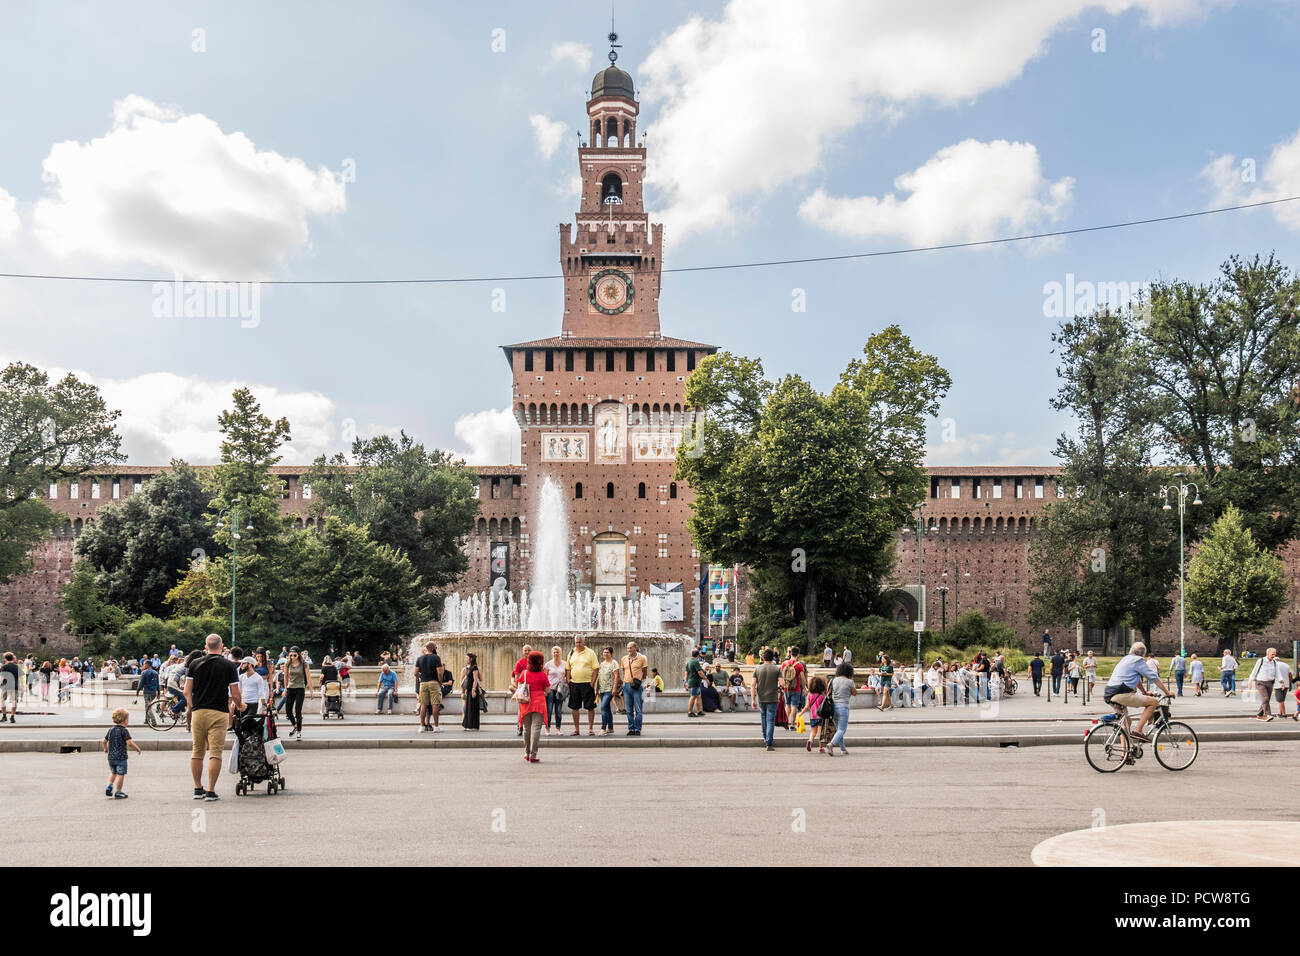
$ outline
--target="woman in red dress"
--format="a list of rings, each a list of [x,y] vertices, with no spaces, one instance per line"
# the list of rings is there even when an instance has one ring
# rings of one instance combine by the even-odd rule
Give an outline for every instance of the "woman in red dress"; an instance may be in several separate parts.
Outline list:
[[[525,746],[525,761],[532,763],[539,762],[537,751],[542,728],[547,722],[547,691],[550,686],[550,681],[543,668],[545,657],[540,651],[532,651],[527,658],[527,669],[520,675],[519,684],[527,687],[527,701],[519,701],[520,715]]]

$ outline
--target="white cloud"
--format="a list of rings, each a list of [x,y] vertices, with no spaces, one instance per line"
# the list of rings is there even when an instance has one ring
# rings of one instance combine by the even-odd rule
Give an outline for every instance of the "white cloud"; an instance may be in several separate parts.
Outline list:
[[[1050,465],[1054,460],[1051,449],[1044,445],[1025,445],[1015,432],[1006,432],[999,435],[980,433],[967,434],[949,441],[926,447],[925,462],[926,466],[1001,465]]]
[[[224,133],[215,121],[131,95],[115,103],[111,131],[86,143],[71,141],[54,144],[43,164],[45,175],[54,179],[54,194],[37,202],[32,213],[34,232],[44,246],[59,256],[85,255],[109,261],[145,263],[197,278],[266,278],[272,268],[309,243],[308,217],[342,212],[347,204],[342,177],[321,166],[313,171],[301,160],[258,148],[243,132]]]
[[[2,188],[0,188],[0,242],[7,242],[17,237],[20,230],[20,222],[15,198]]]
[[[1000,140],[986,143],[969,139],[940,150],[922,166],[899,176],[894,182],[896,189],[907,194],[903,199],[892,193],[884,196],[834,197],[819,189],[805,200],[798,211],[804,221],[840,235],[856,238],[896,236],[918,244],[988,238],[1008,229],[1015,230],[1059,219],[1069,206],[1074,181],[1067,177],[1052,183],[1043,177],[1039,155],[1033,144]]]
[[[1239,159],[1232,154],[1218,156],[1203,168],[1200,175],[1209,182],[1214,190],[1214,197],[1209,208],[1279,199],[1300,195],[1300,129],[1290,139],[1275,144],[1268,158],[1261,164],[1250,158]],[[1288,229],[1300,232],[1300,201],[1270,206],[1273,217]],[[1248,173],[1254,174],[1249,180]]]
[[[516,464],[520,463],[520,430],[511,408],[507,407],[499,410],[490,409],[464,415],[455,420],[454,429],[457,438],[468,446],[469,451],[452,451],[457,458],[463,457],[469,465]]]
[[[550,66],[571,64],[577,69],[585,71],[591,68],[593,53],[590,45],[574,41],[566,41],[552,45],[550,52]]]
[[[560,146],[567,131],[567,127],[565,123],[559,120],[553,121],[543,114],[532,114],[529,118],[534,134],[539,152],[546,158],[551,158]]]
[[[662,106],[647,132],[655,156],[646,176],[668,207],[655,213],[672,224],[675,236],[732,225],[748,216],[763,197],[818,170],[829,146],[863,121],[892,122],[919,106],[961,104],[1016,80],[1030,61],[1044,53],[1048,39],[1089,11],[1099,16],[1140,9],[1150,27],[1160,26],[1218,6],[1218,0],[1020,0],[914,0],[908,3],[863,3],[858,0],[822,0],[797,4],[782,0],[731,0],[717,21],[694,16],[663,38],[638,68],[644,100]]]

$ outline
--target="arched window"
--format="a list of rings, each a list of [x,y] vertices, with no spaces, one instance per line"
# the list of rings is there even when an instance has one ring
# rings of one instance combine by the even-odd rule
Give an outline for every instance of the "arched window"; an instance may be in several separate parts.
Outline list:
[[[583,496],[583,486],[581,482],[577,482],[575,485],[575,499],[581,499]]]
[[[673,499],[677,498],[677,484],[674,482],[670,483],[669,490],[669,497]]]
[[[602,204],[622,204],[623,184],[621,177],[615,172],[610,172],[601,180],[601,198]]]
[[[614,498],[614,486],[613,482],[608,482],[606,486],[606,497],[610,499]]]
[[[646,484],[642,482],[638,484],[638,498],[642,499],[646,498]]]

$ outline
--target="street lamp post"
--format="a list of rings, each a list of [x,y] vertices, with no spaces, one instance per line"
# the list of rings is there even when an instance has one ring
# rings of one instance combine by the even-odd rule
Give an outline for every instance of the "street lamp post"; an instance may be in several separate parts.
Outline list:
[[[232,557],[231,636],[231,647],[236,646],[236,604],[237,582],[237,551],[238,543],[241,539],[239,532],[238,506],[240,499],[236,496],[232,501],[229,514],[231,531]],[[219,520],[216,527],[221,530],[226,527],[225,520]],[[245,530],[253,530],[253,526],[250,521]]]
[[[941,597],[941,630],[946,635],[946,596],[949,590],[948,585],[940,585],[937,589]]]
[[[923,601],[923,574],[922,565],[924,508],[927,502],[921,501],[916,505],[917,517],[917,562],[918,584],[917,593],[918,611],[917,620],[923,623],[925,619],[926,613]],[[916,632],[917,642],[917,667],[921,668],[921,646],[922,632],[919,628]]]
[[[1187,496],[1190,489],[1195,489],[1196,495],[1191,504],[1198,506],[1202,504],[1199,494],[1199,487],[1193,482],[1185,482],[1186,472],[1173,476],[1178,479],[1178,486],[1162,486],[1160,490],[1166,501],[1162,510],[1169,511],[1172,507],[1169,502],[1169,493],[1176,490],[1178,495],[1179,528],[1180,532],[1179,595],[1180,627],[1180,656],[1186,656],[1185,639],[1184,561],[1185,553],[1184,522]]]

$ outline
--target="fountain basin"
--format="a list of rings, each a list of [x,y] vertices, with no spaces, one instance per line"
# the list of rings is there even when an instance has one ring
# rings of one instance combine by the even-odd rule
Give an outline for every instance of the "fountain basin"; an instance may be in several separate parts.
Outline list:
[[[490,690],[508,690],[513,668],[522,655],[522,647],[527,644],[550,660],[552,646],[560,646],[562,659],[572,650],[576,636],[581,636],[599,656],[605,647],[611,647],[616,660],[625,656],[628,641],[635,641],[651,668],[657,668],[667,688],[679,687],[686,662],[695,643],[693,637],[665,632],[624,632],[560,630],[527,630],[429,633],[417,636],[411,643],[411,659],[423,653],[423,645],[431,639],[436,645],[444,666],[458,679],[468,653],[475,653],[485,686]]]

